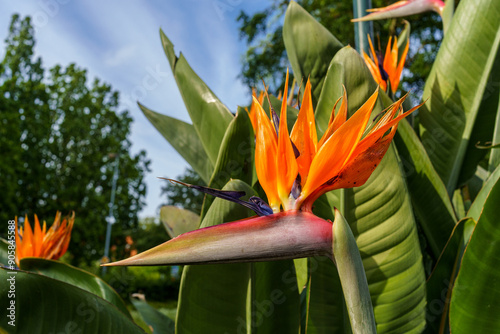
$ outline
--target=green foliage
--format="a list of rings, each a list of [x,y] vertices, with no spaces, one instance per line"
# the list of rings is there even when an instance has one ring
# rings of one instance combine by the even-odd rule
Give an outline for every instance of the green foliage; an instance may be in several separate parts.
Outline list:
[[[491,141],[498,107],[499,86],[492,83],[491,77],[496,76],[500,67],[500,23],[496,18],[500,13],[500,2],[487,0],[480,1],[461,1],[426,83],[423,96],[425,103],[419,114],[421,127],[420,131],[423,144],[437,172],[443,181],[451,196],[455,189],[463,185],[475,172],[479,161],[487,152],[476,147],[477,140]],[[492,24],[475,24],[480,21]],[[463,30],[464,25],[469,29]]]
[[[1,186],[4,190],[0,203],[0,217],[3,221],[27,214],[32,219],[33,213],[50,224],[57,210],[67,213],[72,210],[77,214],[69,250],[73,256],[73,263],[88,263],[102,256],[106,223],[104,218],[108,215],[111,184],[115,161],[112,156],[120,155],[119,175],[115,203],[115,216],[118,223],[113,226],[113,235],[121,235],[123,231],[137,226],[138,221],[137,214],[143,206],[146,187],[143,178],[148,169],[149,161],[144,150],[135,155],[130,154],[131,143],[129,139],[132,119],[127,111],[118,112],[119,94],[108,85],[96,79],[89,83],[86,72],[73,63],[66,67],[58,65],[46,70],[40,58],[34,59],[35,36],[29,17],[22,19],[15,14],[12,19],[6,45],[6,51],[0,67],[0,112],[2,151],[0,162]],[[6,233],[6,225],[2,223],[1,234]]]
[[[272,92],[276,92],[282,88],[284,83],[284,73],[289,65],[283,41],[282,30],[283,17],[290,0],[274,0],[272,4],[267,8],[251,15],[242,11],[237,18],[239,24],[240,38],[246,42],[248,48],[245,54],[240,77],[248,87],[261,87],[261,77],[269,85]],[[442,30],[439,15],[426,13],[411,18],[412,30],[411,49],[408,56],[407,67],[410,73],[406,74],[402,82],[405,90],[413,90],[417,96],[420,96],[424,83],[433,63],[442,38]],[[353,0],[342,0],[338,1],[326,0],[299,0],[296,2],[310,14],[345,45],[354,45],[354,25],[350,21],[353,17]],[[390,35],[397,35],[404,26],[396,20],[374,21],[374,30],[383,51]],[[373,0],[372,4],[374,8],[389,5],[386,0]],[[302,73],[306,76],[310,73]]]
[[[152,328],[152,333],[175,334],[175,322],[171,319],[160,312],[148,304],[144,299],[138,298],[131,298],[131,301],[134,306],[139,312],[144,320],[146,324]]]
[[[144,333],[141,329],[126,315],[113,305],[101,298],[76,286],[42,275],[20,271],[13,274],[0,267],[0,278],[4,283],[14,281],[15,298],[9,297],[9,291],[11,284],[0,284],[0,301],[2,305],[11,305],[11,301],[15,301],[15,327],[8,324],[9,318],[5,316],[0,320],[0,331],[8,333],[38,333],[63,332],[80,330],[84,333]]]
[[[80,269],[58,261],[35,258],[25,258],[21,260],[19,265],[21,270],[28,271],[50,277],[57,280],[73,285],[77,286],[106,300],[118,308],[121,312],[130,317],[128,311],[124,302],[116,292],[100,278]]]

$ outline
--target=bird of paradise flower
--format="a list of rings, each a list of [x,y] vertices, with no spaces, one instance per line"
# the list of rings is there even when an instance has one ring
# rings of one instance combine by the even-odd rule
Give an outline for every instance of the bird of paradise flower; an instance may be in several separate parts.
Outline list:
[[[105,266],[128,265],[159,265],[209,263],[223,263],[272,260],[322,255],[332,256],[332,223],[314,215],[312,211],[313,202],[326,192],[336,189],[357,187],[364,184],[381,161],[394,136],[399,122],[419,107],[403,112],[402,104],[407,94],[387,108],[369,124],[370,117],[378,97],[378,88],[351,118],[347,118],[348,103],[345,88],[341,99],[341,103],[337,113],[333,110],[328,126],[322,137],[318,141],[311,95],[311,83],[307,81],[297,120],[290,134],[286,123],[288,77],[287,73],[280,115],[271,109],[269,118],[262,106],[262,98],[258,99],[254,94],[249,114],[256,136],[255,166],[259,182],[267,195],[267,202],[255,196],[246,201],[242,200],[244,192],[219,190],[170,180],[215,196],[238,203],[253,210],[258,216],[230,223],[208,227],[183,234],[163,244],[132,257],[112,263],[104,264]]]

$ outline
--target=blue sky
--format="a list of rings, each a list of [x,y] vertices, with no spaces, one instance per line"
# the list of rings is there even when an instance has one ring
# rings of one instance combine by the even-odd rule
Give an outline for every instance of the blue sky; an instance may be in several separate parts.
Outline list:
[[[179,1],[168,0],[142,1],[126,0],[118,2],[114,1],[37,0],[33,1],[0,1],[0,37],[3,42],[7,34],[10,18],[13,13],[31,16],[35,27],[36,41],[36,55],[42,57],[46,69],[58,63],[65,66],[73,62],[87,70],[91,79],[97,77],[108,83],[121,94],[122,109],[128,109],[134,119],[131,138],[133,153],[144,149],[151,160],[152,172],[145,177],[148,189],[145,209],[140,213],[141,217],[156,216],[157,208],[164,199],[160,198],[161,183],[156,177],[161,176],[174,178],[185,170],[187,164],[146,119],[135,104],[137,100],[154,110],[189,122],[188,115],[161,46],[159,32],[160,26],[173,43],[177,53],[181,51],[198,74],[233,112],[238,105],[246,105],[249,101],[248,91],[237,77],[241,67],[240,61],[245,49],[244,43],[239,40],[236,19],[241,9],[251,13],[269,6],[269,1],[218,0],[202,1],[189,0]],[[157,84],[142,84],[149,81],[152,71],[155,75]],[[0,57],[3,57],[3,46],[0,50]]]

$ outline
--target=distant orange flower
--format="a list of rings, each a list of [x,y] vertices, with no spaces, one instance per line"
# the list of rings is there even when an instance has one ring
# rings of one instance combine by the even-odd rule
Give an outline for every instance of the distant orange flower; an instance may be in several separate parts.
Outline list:
[[[347,119],[347,97],[345,89],[339,110],[335,116],[333,111],[326,131],[318,143],[311,93],[311,86],[308,79],[297,120],[290,135],[287,128],[286,102],[282,103],[280,118],[275,113],[269,119],[260,102],[254,95],[251,111],[256,113],[256,121],[252,122],[256,136],[255,162],[258,179],[267,196],[269,205],[273,212],[295,210],[310,211],[313,203],[320,195],[334,189],[355,187],[363,185],[380,162],[388,148],[397,128],[398,122],[419,107],[418,106],[404,113],[401,107],[406,95],[384,111],[383,115],[370,125],[368,123],[378,96],[378,89],[353,116]],[[287,99],[288,75],[287,75],[282,102]]]
[[[32,230],[26,214],[24,227],[17,228],[17,216],[15,220],[16,228],[16,262],[19,266],[20,259],[27,257],[35,257],[58,260],[67,250],[70,241],[72,228],[74,223],[74,211],[70,217],[65,217],[61,223],[61,213],[57,212],[54,222],[48,230],[47,229],[45,220],[41,228],[37,215],[35,213],[35,222]]]
[[[409,50],[409,41],[407,41],[404,51],[399,58],[398,49],[397,37],[394,38],[394,42],[391,47],[392,36],[390,37],[386,48],[385,57],[375,52],[371,39],[368,37],[370,48],[371,59],[364,51],[363,56],[365,61],[374,79],[381,87],[384,91],[388,92],[388,87],[387,83],[390,82],[390,87],[393,94],[397,91],[400,82],[401,74],[403,70],[408,50]]]

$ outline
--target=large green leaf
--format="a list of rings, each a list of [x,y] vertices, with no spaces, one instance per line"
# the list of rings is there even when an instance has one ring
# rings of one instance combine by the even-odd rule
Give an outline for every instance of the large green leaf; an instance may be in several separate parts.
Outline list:
[[[22,270],[36,273],[47,276],[60,281],[73,285],[96,295],[106,300],[115,306],[127,316],[130,317],[127,307],[122,299],[115,290],[99,277],[86,271],[58,261],[32,257],[32,258],[22,258],[19,265]]]
[[[439,257],[447,242],[457,220],[453,207],[445,186],[433,167],[425,150],[410,124],[405,120],[401,120],[394,140],[404,169],[409,191],[414,209],[422,227],[435,258]]]
[[[298,291],[297,282],[293,260],[284,260],[280,261],[252,263],[251,289],[250,293],[251,297],[251,313],[248,315],[251,320],[251,333],[266,334],[282,333],[297,334],[300,326],[300,299]]]
[[[495,130],[495,119],[499,117],[498,113],[500,93],[500,86],[497,82],[500,71],[500,54],[497,55],[489,76],[478,110],[479,110],[470,137],[460,173],[458,181],[458,185],[462,185],[472,177],[476,171],[476,167],[481,160],[486,156],[489,150],[480,148],[478,144],[484,144],[492,141]]]
[[[422,141],[436,170],[447,187],[448,193],[452,194],[459,181],[459,175],[472,175],[478,163],[475,159],[465,160],[468,150],[474,149],[471,145],[476,144],[470,142],[476,122],[485,118],[484,115],[497,112],[497,108],[479,108],[488,88],[488,83],[498,51],[500,42],[500,2],[496,0],[462,0],[459,5],[441,46],[425,86],[423,97],[426,102],[420,111],[421,131]],[[492,125],[479,123],[480,127],[489,127]]]
[[[306,317],[306,333],[311,334],[349,333],[349,319],[344,304],[344,298],[339,276],[336,267],[330,259],[325,257],[315,257],[308,259],[310,277],[307,288],[309,291],[309,297],[307,302]]]
[[[285,15],[285,19],[283,27],[283,38],[289,60],[297,80],[310,78],[312,87],[313,105],[315,105],[318,100],[329,64],[332,58],[343,46],[330,32],[300,6],[296,2],[292,1],[289,5]]]
[[[79,332],[84,333],[145,333],[132,320],[107,301],[89,292],[72,285],[42,275],[20,271],[10,271],[0,268],[0,303],[4,309],[2,318],[0,322],[0,331],[8,333],[27,333],[34,334]],[[14,319],[15,328],[7,323]],[[15,291],[15,298],[8,292],[13,290]],[[5,309],[12,306],[15,311]],[[15,315],[12,319],[7,316],[11,314]]]
[[[483,186],[468,211],[467,216],[472,218],[477,221],[479,218],[489,194],[493,187],[498,181],[500,178],[500,165],[493,172],[484,183]]]
[[[408,192],[394,147],[391,146],[381,162],[365,185],[357,188],[344,190],[342,204],[339,208],[350,225],[360,250],[367,277],[379,333],[397,332],[414,333],[419,332],[425,327],[425,277],[418,237]],[[319,103],[317,112],[330,112],[342,83],[346,86],[348,97],[350,115],[374,92],[377,87],[359,54],[349,47],[345,47],[335,55],[331,62]],[[378,103],[371,115],[377,115],[382,111],[381,103]],[[317,123],[324,128],[326,124]]]
[[[131,298],[132,303],[142,317],[145,323],[153,329],[152,333],[171,334],[175,334],[175,322],[171,319],[151,306],[143,299]]]
[[[460,270],[453,289],[450,307],[450,322],[451,332],[455,334],[466,333],[500,333],[500,302],[500,266],[500,215],[498,209],[498,203],[500,203],[500,182],[496,182],[489,195],[462,259]]]
[[[468,243],[475,225],[474,219],[462,219],[456,224],[448,241],[427,283],[427,322],[426,333],[438,333],[448,332],[441,330],[448,327],[448,316],[450,296],[453,283],[458,273],[463,254]]]
[[[203,180],[208,183],[213,172],[213,164],[206,154],[201,142],[196,133],[193,125],[184,122],[166,115],[157,113],[147,108],[139,103],[139,106],[147,118],[155,127],[186,161]]]
[[[167,232],[172,239],[179,235],[185,233],[189,232],[198,228],[200,221],[200,217],[195,213],[191,211],[174,206],[167,205],[161,207],[160,212],[160,220],[163,224]]]
[[[192,69],[182,54],[176,57],[174,51],[174,46],[161,29],[160,36],[165,53],[170,64],[179,89],[197,134],[212,164],[216,163],[220,146],[227,128],[233,116],[226,106],[225,107],[210,89]]]
[[[224,136],[212,177],[209,184],[210,188],[220,189],[231,179],[238,179],[250,185],[252,185],[256,179],[254,164],[255,138],[253,131],[251,122],[246,111],[240,109],[229,125]],[[213,201],[213,197],[206,196],[203,205],[202,220]]]
[[[202,333],[209,329],[214,333],[239,332],[244,332],[250,324],[247,321],[247,301],[251,272],[251,265],[247,263],[238,263],[234,264],[202,265],[189,265],[184,267],[181,282],[176,323],[176,333]],[[217,198],[211,206],[202,222],[200,227],[206,227],[244,218],[251,216],[249,210],[237,204]],[[246,199],[253,194],[253,190],[242,181],[232,180],[222,189],[243,191],[247,193]]]

